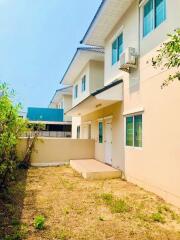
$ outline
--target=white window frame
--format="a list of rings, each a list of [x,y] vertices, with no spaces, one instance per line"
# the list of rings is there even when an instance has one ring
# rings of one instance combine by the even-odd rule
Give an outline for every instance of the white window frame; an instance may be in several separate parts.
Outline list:
[[[111,68],[113,68],[117,66],[118,64],[118,60],[116,63],[112,64],[112,45],[117,38],[122,34],[123,34],[123,53],[125,48],[124,43],[125,43],[124,38],[124,26],[122,25],[116,33],[115,33],[110,42],[111,50],[111,62],[110,60],[111,64]]]

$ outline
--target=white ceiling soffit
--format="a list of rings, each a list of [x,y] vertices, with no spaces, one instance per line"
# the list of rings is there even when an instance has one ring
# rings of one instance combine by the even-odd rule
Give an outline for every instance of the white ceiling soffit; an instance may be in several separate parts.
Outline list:
[[[75,116],[77,117],[86,115],[99,110],[113,104],[117,102],[117,100],[100,100],[93,96],[89,96],[84,102],[82,102],[67,112],[66,111],[65,115],[70,116]]]
[[[65,114],[69,116],[83,116],[88,114],[94,112],[111,105],[118,102],[123,101],[123,84],[119,84],[106,89],[108,90],[101,89],[103,90],[99,92],[94,95],[91,95],[83,101],[81,102],[77,105],[67,112]]]
[[[130,6],[131,4],[134,0],[104,0],[98,10],[84,37],[81,43],[88,44],[86,45],[99,46],[104,47],[104,43],[106,38],[110,33],[116,24],[124,14]]]
[[[106,90],[100,93],[95,96],[97,98],[95,99],[102,100],[117,101],[122,101],[123,99],[123,84],[119,84]]]
[[[71,86],[83,69],[87,64],[90,60],[100,61],[104,61],[104,54],[102,50],[100,49],[93,51],[94,50],[84,49],[78,49],[64,76],[60,83],[66,84]]]

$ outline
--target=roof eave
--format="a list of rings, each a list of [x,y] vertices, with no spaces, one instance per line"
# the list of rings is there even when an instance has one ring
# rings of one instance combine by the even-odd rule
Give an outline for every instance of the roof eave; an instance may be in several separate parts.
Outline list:
[[[100,14],[104,6],[107,1],[108,0],[102,0],[102,1],[95,15],[88,28],[83,38],[80,42],[80,44],[87,44],[86,40],[88,36],[88,35],[96,21],[97,21],[98,17]],[[94,46],[96,45],[90,44],[87,45]],[[100,46],[98,47],[102,47],[104,46]]]

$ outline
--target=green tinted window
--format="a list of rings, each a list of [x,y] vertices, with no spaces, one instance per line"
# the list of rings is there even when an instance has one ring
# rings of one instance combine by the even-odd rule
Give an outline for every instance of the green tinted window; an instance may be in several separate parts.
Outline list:
[[[82,92],[86,91],[86,77],[85,75],[82,79]]]
[[[118,60],[118,39],[117,39],[113,42],[112,47],[112,65],[114,65]]]
[[[103,123],[101,122],[99,122],[99,143],[103,143]]]
[[[129,146],[133,146],[133,117],[127,117],[126,120],[126,145]]]
[[[118,38],[115,38],[117,39],[113,42],[112,47],[112,65],[114,65],[117,61],[118,63],[121,53],[122,55],[123,49],[123,34],[122,32]]]
[[[118,38],[118,61],[120,58],[121,53],[122,55],[123,49],[123,32]]]
[[[142,115],[138,115],[134,117],[134,146],[137,147],[142,147]]]

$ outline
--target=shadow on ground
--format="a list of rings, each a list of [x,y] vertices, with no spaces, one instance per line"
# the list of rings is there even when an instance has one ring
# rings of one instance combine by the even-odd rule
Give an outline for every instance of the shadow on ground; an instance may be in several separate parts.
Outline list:
[[[21,223],[21,218],[25,196],[27,175],[28,170],[21,170],[17,170],[17,171],[15,180],[11,182],[7,190],[4,189],[0,190],[0,240],[14,240],[21,239],[26,233],[26,226]]]

